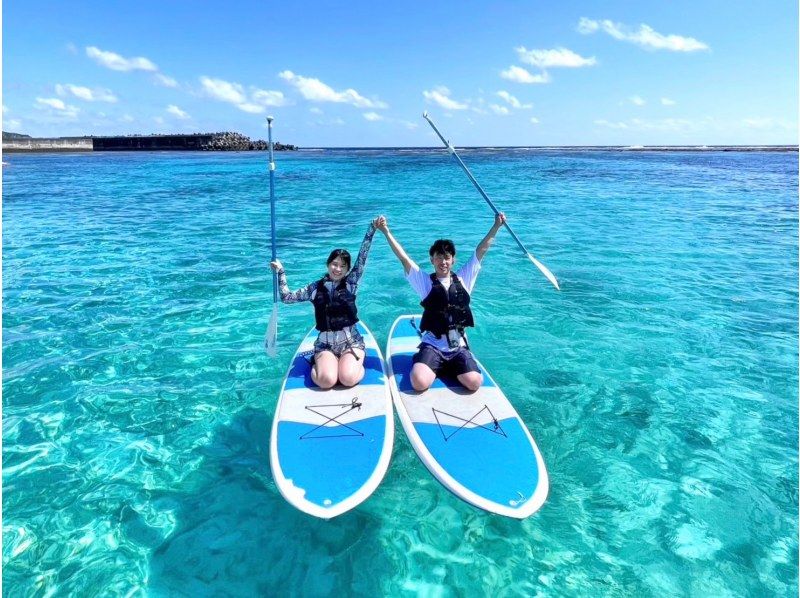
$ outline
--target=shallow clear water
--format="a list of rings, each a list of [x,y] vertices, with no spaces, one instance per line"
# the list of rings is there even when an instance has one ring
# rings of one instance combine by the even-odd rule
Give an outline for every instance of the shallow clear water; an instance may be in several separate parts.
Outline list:
[[[3,180],[3,595],[253,595],[259,593],[398,595],[797,595],[798,582],[798,253],[797,154],[784,153],[642,153],[498,150],[461,154],[530,251],[554,271],[564,290],[556,293],[502,230],[487,256],[473,296],[477,327],[470,337],[473,348],[528,424],[548,465],[552,490],[542,510],[523,522],[485,514],[449,495],[420,464],[399,427],[390,471],[371,499],[353,511],[326,523],[298,513],[279,496],[269,473],[268,435],[279,387],[294,350],[312,322],[310,305],[280,307],[279,357],[268,359],[261,346],[271,307],[268,182],[265,154],[182,154],[6,155]],[[433,238],[452,236],[464,260],[492,223],[491,213],[459,169],[443,151],[324,152],[277,153],[278,249],[293,289],[322,274],[328,251],[342,244],[355,253],[370,218],[385,212],[398,239],[421,264]],[[383,237],[377,235],[360,294],[360,314],[383,346],[394,317],[419,307]]]

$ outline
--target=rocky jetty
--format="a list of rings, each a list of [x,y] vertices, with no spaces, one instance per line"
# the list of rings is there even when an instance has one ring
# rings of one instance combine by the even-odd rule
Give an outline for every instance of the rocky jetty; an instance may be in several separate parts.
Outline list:
[[[236,132],[211,133],[211,138],[208,142],[203,144],[200,149],[214,151],[262,151],[268,149],[268,142],[264,140],[252,140],[246,136]],[[292,151],[297,149],[296,146],[274,142],[273,146],[275,151]]]

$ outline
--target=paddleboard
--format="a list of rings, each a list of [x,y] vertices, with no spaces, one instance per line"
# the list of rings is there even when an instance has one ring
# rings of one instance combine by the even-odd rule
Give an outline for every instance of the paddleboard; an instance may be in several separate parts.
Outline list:
[[[300,345],[292,360],[283,384],[273,421],[270,448],[271,471],[279,491],[288,502],[305,513],[327,519],[341,514],[355,507],[371,495],[387,472],[394,438],[394,425],[391,397],[382,355],[374,337],[360,321],[357,326],[366,343],[365,376],[359,384],[351,389],[338,385],[328,390],[319,389],[311,380],[311,356],[318,331],[312,328]]]
[[[548,476],[542,456],[528,429],[504,394],[483,366],[477,363],[485,378],[482,387],[473,393],[461,386],[456,379],[437,379],[427,391],[420,393],[413,390],[410,379],[413,357],[421,340],[417,329],[422,316],[404,315],[394,321],[387,347],[387,365],[395,407],[406,434],[421,461],[438,480],[455,495],[473,505],[490,512],[517,518],[525,518],[534,513],[545,501],[549,487]]]

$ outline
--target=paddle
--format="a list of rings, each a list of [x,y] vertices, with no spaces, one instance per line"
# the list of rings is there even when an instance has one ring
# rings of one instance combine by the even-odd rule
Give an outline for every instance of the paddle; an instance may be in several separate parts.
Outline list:
[[[272,126],[273,116],[267,117],[268,127],[269,171],[269,183],[271,215],[271,261],[277,260],[276,245],[276,222],[274,188],[274,177],[275,165],[273,155]],[[266,333],[264,344],[267,354],[271,357],[275,357],[277,349],[278,305],[278,277],[277,272],[273,272],[273,306]]]
[[[499,211],[458,155],[450,142],[446,140],[426,112],[422,115],[427,121],[463,170],[467,176],[497,216]],[[546,277],[555,287],[558,291],[560,288],[557,280],[547,267],[535,258],[524,246],[520,240],[511,228],[506,221],[504,224],[520,248],[528,258]]]

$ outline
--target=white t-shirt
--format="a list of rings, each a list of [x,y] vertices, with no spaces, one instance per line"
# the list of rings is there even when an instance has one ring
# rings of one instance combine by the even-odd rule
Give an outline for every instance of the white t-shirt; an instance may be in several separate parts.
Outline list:
[[[432,289],[432,282],[429,274],[422,271],[416,263],[412,262],[411,268],[406,276],[407,280],[418,294],[421,299],[425,299]],[[456,274],[467,292],[470,296],[482,264],[474,252],[471,257],[456,273]],[[437,337],[429,331],[425,331],[422,336],[422,342],[429,344],[443,352],[449,352],[455,350],[450,348],[447,336]],[[450,279],[439,279],[445,290],[449,290]],[[465,346],[464,339],[460,338],[460,346]]]

